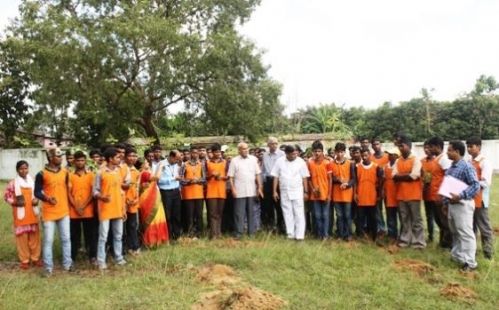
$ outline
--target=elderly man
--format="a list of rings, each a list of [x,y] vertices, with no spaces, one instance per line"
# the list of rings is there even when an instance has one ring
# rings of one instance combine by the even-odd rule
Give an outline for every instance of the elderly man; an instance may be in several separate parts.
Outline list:
[[[277,216],[277,228],[282,234],[284,231],[284,224],[282,210],[279,201],[275,201],[273,198],[273,177],[271,173],[276,161],[281,157],[284,156],[284,152],[278,148],[278,140],[274,137],[270,137],[267,142],[269,151],[264,154],[263,157],[262,173],[264,189],[264,197],[261,214],[262,224],[266,229],[273,230],[276,224],[276,214]]]
[[[288,239],[303,240],[305,233],[304,198],[307,198],[305,193],[308,193],[307,181],[310,176],[307,166],[304,160],[298,156],[296,149],[289,144],[285,149],[285,157],[282,157],[277,160],[271,172],[273,178],[273,197],[276,201],[281,199],[281,203],[286,229]],[[281,196],[277,191],[279,185]]]
[[[245,217],[246,214],[248,226],[248,233],[251,237],[255,233],[254,212],[254,205],[257,201],[257,195],[263,198],[262,185],[260,179],[260,175],[261,171],[256,157],[249,155],[248,145],[244,142],[238,143],[238,153],[240,154],[231,160],[228,172],[232,194],[234,198],[234,210],[235,236],[238,240],[242,236]]]

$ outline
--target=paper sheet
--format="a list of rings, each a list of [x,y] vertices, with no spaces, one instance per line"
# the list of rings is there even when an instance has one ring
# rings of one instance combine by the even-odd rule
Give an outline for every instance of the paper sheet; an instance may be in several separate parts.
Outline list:
[[[452,176],[448,175],[446,176],[445,176],[441,185],[438,192],[439,195],[449,198],[452,198],[451,193],[455,194],[459,194],[463,191],[468,187],[468,185],[460,180]]]

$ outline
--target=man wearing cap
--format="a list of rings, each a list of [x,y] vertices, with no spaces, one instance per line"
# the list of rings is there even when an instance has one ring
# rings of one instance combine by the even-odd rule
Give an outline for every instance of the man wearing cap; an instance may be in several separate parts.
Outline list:
[[[53,271],[53,251],[54,233],[57,225],[61,242],[63,259],[63,268],[67,271],[74,271],[73,264],[71,257],[70,226],[68,194],[67,181],[68,183],[68,171],[61,167],[63,152],[57,148],[47,150],[47,155],[48,163],[43,170],[36,175],[35,182],[35,189],[34,191],[35,197],[42,201],[42,216],[44,232],[43,241],[43,259],[45,271],[45,276],[51,276]]]
[[[298,156],[295,147],[288,145],[285,149],[285,156],[278,159],[275,164],[271,172],[273,178],[273,197],[276,201],[280,199],[282,208],[286,229],[288,239],[303,240],[305,233],[304,198],[307,198],[308,188],[307,180],[310,176],[307,166],[304,160]],[[280,189],[280,196],[278,192],[278,185]]]
[[[248,145],[242,141],[238,146],[239,155],[233,158],[230,163],[228,174],[230,181],[232,194],[234,198],[234,211],[235,237],[238,239],[242,237],[245,217],[246,214],[248,226],[248,233],[251,237],[255,233],[256,229],[254,221],[254,204],[257,202],[258,196],[263,197],[262,185],[260,179],[260,175],[261,171],[256,157],[249,155]]]
[[[285,231],[282,210],[279,201],[273,200],[273,177],[271,172],[276,162],[279,158],[284,156],[284,152],[278,148],[278,140],[274,137],[269,137],[267,145],[270,150],[263,155],[262,175],[264,190],[264,196],[261,215],[263,226],[270,230],[275,228],[276,222],[276,216],[277,218],[277,229],[282,233]]]

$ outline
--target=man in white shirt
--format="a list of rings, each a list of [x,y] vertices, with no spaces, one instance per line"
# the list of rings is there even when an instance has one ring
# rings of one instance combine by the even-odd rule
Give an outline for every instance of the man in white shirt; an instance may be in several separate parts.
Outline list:
[[[273,196],[276,201],[280,199],[288,239],[304,240],[305,226],[304,201],[308,192],[307,185],[307,181],[310,176],[306,163],[302,158],[297,157],[297,153],[294,147],[289,145],[285,147],[285,157],[282,157],[277,160],[270,174],[274,177],[273,184]],[[280,197],[278,191],[278,184],[280,191]]]
[[[466,142],[468,152],[471,156],[470,162],[473,166],[475,168],[480,186],[480,190],[474,199],[475,203],[475,207],[473,219],[473,227],[476,236],[478,229],[480,232],[484,257],[491,260],[494,252],[493,245],[493,232],[488,212],[489,202],[489,191],[492,181],[492,177],[493,171],[491,162],[481,154],[481,139],[478,137],[470,137]]]
[[[278,140],[274,137],[269,137],[267,143],[268,151],[263,154],[262,172],[264,196],[261,213],[262,224],[265,229],[271,230],[277,227],[277,230],[281,233],[285,233],[284,223],[281,206],[278,201],[273,200],[273,179],[271,172],[277,160],[284,156],[284,152],[278,148]]]
[[[257,203],[258,196],[263,197],[262,185],[260,178],[261,171],[256,157],[249,154],[248,144],[241,142],[238,146],[239,155],[231,160],[228,172],[232,194],[234,198],[234,214],[235,236],[238,239],[242,237],[245,218],[246,215],[248,226],[248,233],[250,237],[255,233],[256,229],[254,221],[254,204]]]

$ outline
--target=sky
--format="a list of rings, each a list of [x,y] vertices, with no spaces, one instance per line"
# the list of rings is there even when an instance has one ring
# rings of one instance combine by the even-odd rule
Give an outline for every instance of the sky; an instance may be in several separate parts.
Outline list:
[[[482,74],[495,76],[499,81],[499,1],[494,0],[264,0],[249,20],[240,30],[264,52],[263,61],[269,68],[269,75],[283,85],[282,101],[288,113],[307,106],[333,102],[340,105],[374,108],[386,101],[395,103],[417,97],[423,87],[433,89],[432,96],[438,100],[451,100],[471,90],[477,78]],[[0,0],[0,27],[6,26],[9,18],[16,16],[19,0]]]

